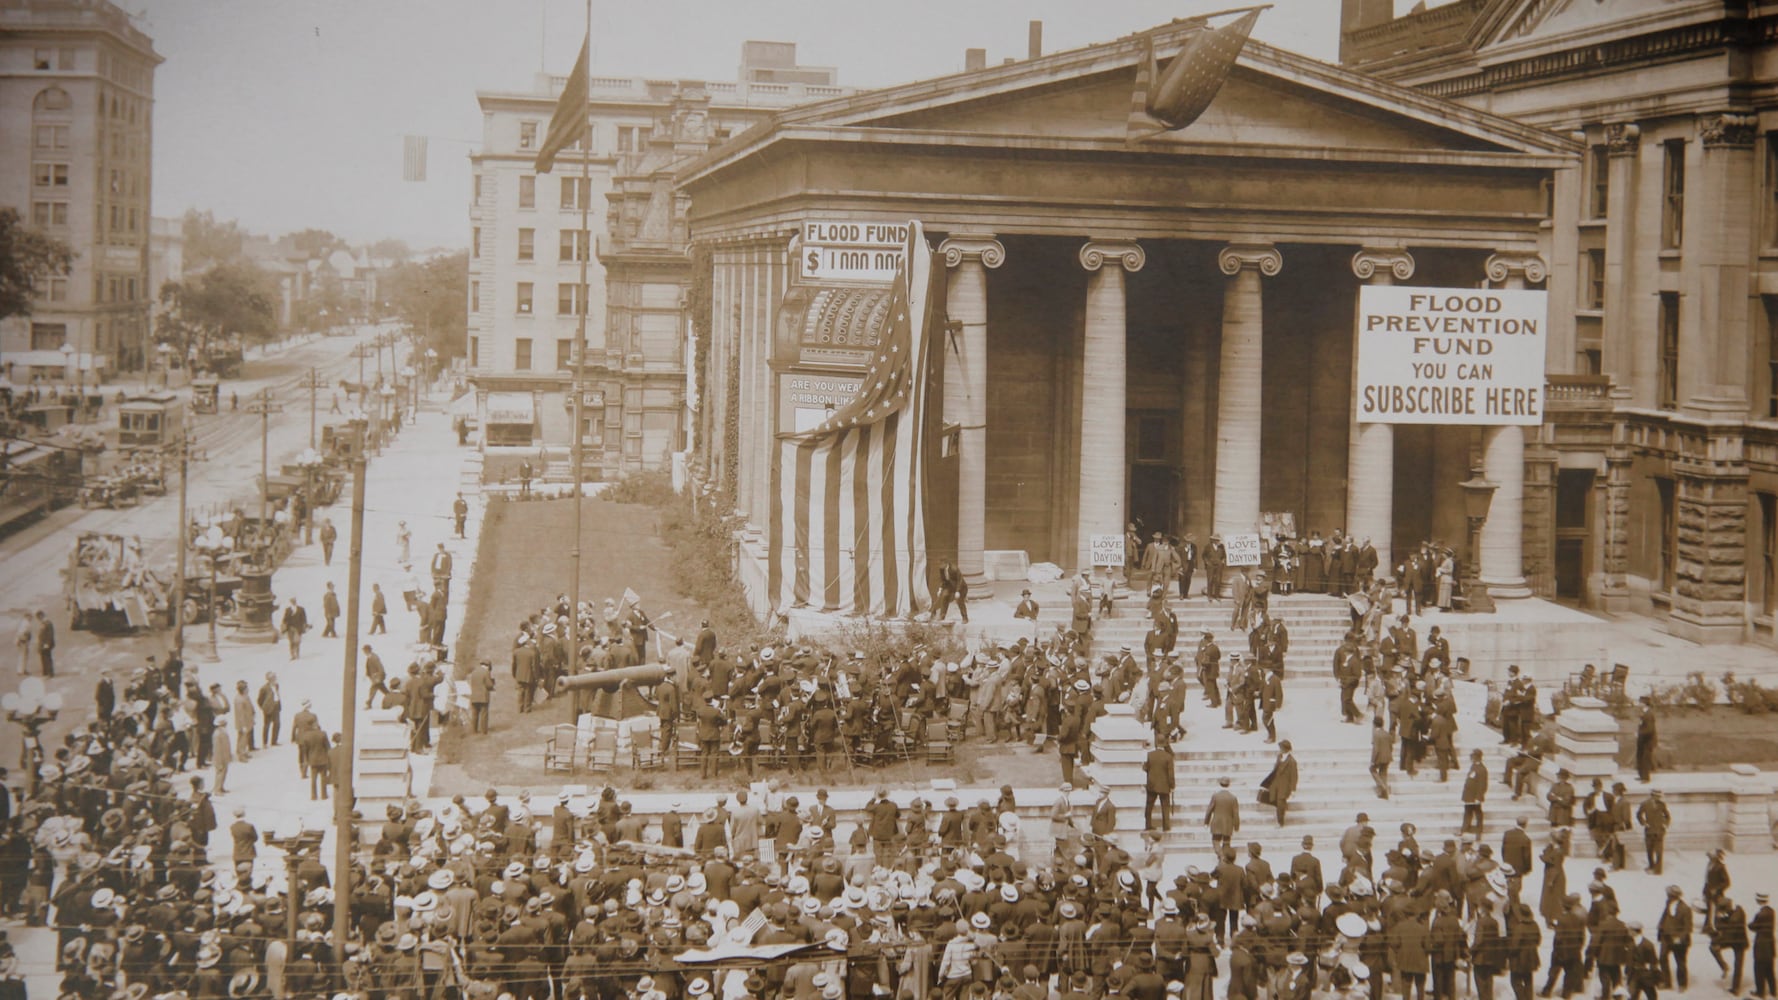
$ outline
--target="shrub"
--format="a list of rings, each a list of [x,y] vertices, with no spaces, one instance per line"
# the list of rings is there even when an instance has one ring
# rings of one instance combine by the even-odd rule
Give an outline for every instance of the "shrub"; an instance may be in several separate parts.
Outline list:
[[[1778,688],[1765,688],[1755,680],[1739,681],[1732,672],[1724,675],[1723,680],[1724,687],[1729,703],[1739,708],[1745,713],[1753,715],[1762,715],[1778,710]]]
[[[863,652],[867,659],[877,662],[889,660],[905,661],[913,658],[916,646],[923,646],[932,651],[936,659],[948,662],[958,661],[967,651],[964,642],[946,627],[922,622],[886,622],[874,619],[862,618],[846,623],[837,630],[834,644],[848,653],[855,651]]]
[[[600,494],[601,498],[614,502],[640,504],[664,508],[677,497],[672,487],[671,472],[658,470],[632,473],[617,481]]]

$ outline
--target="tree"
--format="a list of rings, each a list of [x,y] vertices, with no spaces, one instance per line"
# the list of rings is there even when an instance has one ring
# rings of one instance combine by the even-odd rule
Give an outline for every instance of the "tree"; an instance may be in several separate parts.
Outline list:
[[[234,220],[219,223],[209,210],[201,212],[189,208],[182,220],[183,252],[188,271],[207,263],[219,263],[238,260],[243,254],[245,234]]]
[[[411,255],[411,250],[406,242],[397,238],[387,238],[374,242],[369,248],[369,253],[373,257],[400,263],[407,261]]]
[[[50,276],[66,274],[74,258],[73,250],[64,242],[24,223],[16,208],[0,208],[0,318],[30,315],[39,282]]]
[[[170,311],[163,323],[163,330],[175,331],[188,341],[194,338],[201,340],[238,333],[246,340],[266,340],[276,331],[279,291],[271,276],[246,260],[217,264],[184,282],[169,282],[162,287],[161,298]]]
[[[410,261],[395,268],[380,282],[386,298],[395,314],[424,339],[425,346],[436,351],[440,359],[461,356],[465,353],[467,335],[468,253],[462,252],[421,262]]]
[[[287,238],[298,253],[309,259],[324,257],[336,250],[349,248],[346,242],[326,229],[309,228],[289,235]]]

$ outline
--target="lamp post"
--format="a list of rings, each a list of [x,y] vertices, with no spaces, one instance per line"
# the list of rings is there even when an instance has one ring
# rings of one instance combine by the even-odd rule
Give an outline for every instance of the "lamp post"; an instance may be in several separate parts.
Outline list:
[[[1468,529],[1467,551],[1463,575],[1465,595],[1469,611],[1490,612],[1494,610],[1493,601],[1479,579],[1479,539],[1481,529],[1487,518],[1493,497],[1498,484],[1472,472],[1471,478],[1459,484],[1463,492]]]
[[[59,349],[63,357],[64,371],[64,383],[69,384],[75,382],[76,374],[75,349],[72,344],[65,341]],[[77,396],[76,411],[76,418],[78,421],[80,409],[80,402]]]
[[[163,389],[168,388],[170,384],[170,356],[173,348],[164,342],[157,345],[155,349],[159,359],[159,364]]]
[[[208,557],[208,636],[210,657],[214,660],[219,659],[217,643],[217,621],[219,613],[216,598],[218,561],[223,554],[233,549],[233,538],[221,531],[218,525],[212,522],[206,531],[193,540],[193,546]]]

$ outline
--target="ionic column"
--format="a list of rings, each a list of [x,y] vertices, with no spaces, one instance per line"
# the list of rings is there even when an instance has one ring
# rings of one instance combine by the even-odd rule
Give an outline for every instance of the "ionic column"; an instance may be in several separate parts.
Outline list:
[[[1652,394],[1646,404],[1635,394],[1638,376],[1637,343],[1633,331],[1635,306],[1630,287],[1636,272],[1634,267],[1638,164],[1640,151],[1640,127],[1633,123],[1607,124],[1608,178],[1605,242],[1605,299],[1603,304],[1602,371],[1613,379],[1615,389],[1623,396],[1635,398],[1639,405],[1652,405]]]
[[[960,426],[957,539],[958,552],[957,567],[972,585],[986,582],[984,558],[985,538],[986,404],[987,382],[987,302],[986,269],[1002,266],[1005,248],[991,234],[954,234],[938,246],[948,268],[954,269],[947,286],[947,318],[961,325],[961,335],[952,366],[960,376],[954,381],[947,378],[947,391],[958,391],[956,415]]]
[[[1479,578],[1493,597],[1505,599],[1529,597],[1531,593],[1523,574],[1524,427],[1517,425],[1486,426],[1483,432],[1483,476],[1497,485],[1480,534]],[[1533,252],[1491,255],[1485,265],[1488,278],[1508,289],[1522,289],[1530,282],[1542,282],[1547,272],[1542,258]]]
[[[1125,272],[1138,272],[1145,264],[1145,253],[1137,243],[1124,241],[1089,241],[1079,249],[1080,264],[1090,272],[1086,297],[1082,373],[1082,412],[1080,422],[1079,520],[1076,569],[1091,569],[1090,543],[1092,534],[1122,535],[1126,519],[1126,311]]]
[[[1261,276],[1276,276],[1282,269],[1282,256],[1276,248],[1268,244],[1231,244],[1218,254],[1219,268],[1231,278],[1224,292],[1217,421],[1216,474],[1213,517],[1215,532],[1222,534],[1255,532],[1260,512],[1262,387],[1262,305]]]
[[[1385,423],[1359,423],[1355,400],[1349,438],[1346,528],[1348,535],[1371,541],[1378,555],[1378,564],[1385,574],[1392,572],[1393,480],[1393,425]],[[1413,277],[1415,259],[1402,248],[1364,248],[1358,251],[1351,260],[1352,272],[1363,282],[1374,285],[1387,285]],[[1357,386],[1359,324],[1355,318],[1353,337],[1352,386]]]

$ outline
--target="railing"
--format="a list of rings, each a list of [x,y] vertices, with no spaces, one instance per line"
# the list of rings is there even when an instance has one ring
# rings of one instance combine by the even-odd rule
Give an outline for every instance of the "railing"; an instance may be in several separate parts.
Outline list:
[[[1551,374],[1546,377],[1546,399],[1552,407],[1560,406],[1564,408],[1608,406],[1611,383],[1609,376],[1586,374]]]

